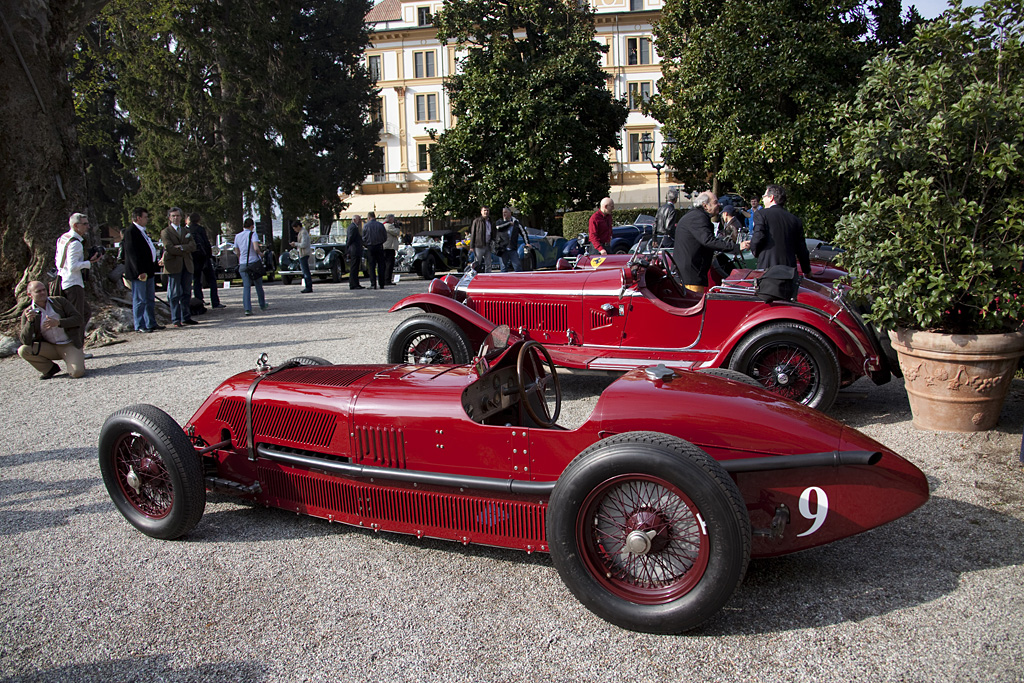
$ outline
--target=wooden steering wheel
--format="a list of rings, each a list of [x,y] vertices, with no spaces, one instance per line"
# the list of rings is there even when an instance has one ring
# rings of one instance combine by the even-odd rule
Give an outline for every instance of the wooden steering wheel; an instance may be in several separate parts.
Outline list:
[[[522,346],[517,356],[517,382],[520,398],[530,418],[540,427],[551,427],[555,425],[560,414],[561,400],[560,386],[553,361],[547,349],[537,341],[529,341]],[[543,413],[543,418],[532,403],[531,398],[535,400]],[[553,398],[549,393],[549,389],[553,389]],[[549,399],[553,400],[553,408],[549,403]],[[542,363],[538,355],[544,359]],[[548,366],[546,373],[544,365]]]

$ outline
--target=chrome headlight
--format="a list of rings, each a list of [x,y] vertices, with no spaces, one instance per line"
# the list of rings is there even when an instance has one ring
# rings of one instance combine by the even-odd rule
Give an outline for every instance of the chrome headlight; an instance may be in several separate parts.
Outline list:
[[[211,253],[213,257],[219,257],[221,254],[221,250],[220,246],[212,246]]]
[[[325,250],[321,247],[317,247],[314,252],[315,259],[319,261],[324,259],[326,255]]]
[[[299,258],[299,252],[297,248],[296,249],[292,249],[288,252],[287,252],[289,257],[293,260],[298,260]]]

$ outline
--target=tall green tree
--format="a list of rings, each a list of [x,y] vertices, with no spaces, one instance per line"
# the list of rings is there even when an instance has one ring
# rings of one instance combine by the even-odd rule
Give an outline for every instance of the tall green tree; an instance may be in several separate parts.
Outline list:
[[[321,228],[327,230],[341,206],[339,191],[348,192],[372,170],[372,153],[379,138],[379,125],[370,121],[370,109],[378,92],[363,65],[363,52],[370,42],[364,18],[371,5],[367,0],[305,0],[292,8],[292,36],[284,51],[298,94],[297,104],[301,116],[293,117],[281,132],[281,144],[273,180],[286,216],[319,215]]]
[[[767,183],[780,183],[789,189],[791,207],[804,216],[812,234],[829,237],[842,204],[846,189],[825,155],[826,144],[836,135],[830,122],[834,106],[851,95],[860,80],[862,67],[879,46],[879,39],[889,43],[903,40],[917,14],[912,10],[907,22],[899,20],[899,0],[881,0],[869,6],[862,0],[669,0],[655,34],[663,72],[658,95],[651,99],[650,111],[676,141],[664,154],[676,177],[695,189],[734,190],[746,193],[762,190]]]
[[[615,100],[605,87],[606,76],[599,64],[603,48],[594,41],[594,19],[588,4],[569,0],[478,0],[474,2],[447,3],[434,18],[440,40],[457,44],[465,51],[460,72],[445,82],[455,124],[439,136],[432,150],[433,179],[425,203],[433,215],[474,216],[479,205],[515,205],[535,226],[550,223],[557,208],[580,209],[593,207],[609,190],[608,149],[618,146],[618,134],[628,114],[625,102]]]

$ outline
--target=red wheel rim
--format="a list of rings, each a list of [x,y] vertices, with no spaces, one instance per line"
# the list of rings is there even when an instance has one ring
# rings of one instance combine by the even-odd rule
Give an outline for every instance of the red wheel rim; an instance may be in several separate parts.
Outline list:
[[[129,432],[119,437],[112,450],[115,474],[119,488],[126,499],[133,507],[145,516],[155,519],[166,517],[173,507],[174,493],[170,475],[160,455],[152,444],[139,433]]]
[[[577,540],[584,564],[593,577],[606,589],[618,597],[640,604],[662,604],[676,600],[694,588],[705,573],[710,555],[709,539],[697,506],[679,489],[665,480],[655,476],[631,474],[618,476],[604,482],[593,490],[583,503],[577,525]]]
[[[819,375],[815,361],[806,350],[799,346],[788,344],[773,344],[758,351],[750,363],[750,375],[759,381],[766,389],[785,398],[797,401],[805,401],[818,390]]]
[[[414,337],[407,346],[404,360],[408,363],[425,364],[455,364],[454,354],[450,346],[440,337],[430,334],[421,334]]]

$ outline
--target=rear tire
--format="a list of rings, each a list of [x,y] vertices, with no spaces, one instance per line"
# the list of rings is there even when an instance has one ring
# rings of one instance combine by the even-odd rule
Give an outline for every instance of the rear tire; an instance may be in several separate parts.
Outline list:
[[[332,365],[331,361],[318,357],[300,356],[288,359],[283,365],[287,365],[289,364],[303,366],[323,366]]]
[[[631,432],[597,442],[574,459],[558,479],[549,503],[546,527],[551,557],[565,585],[585,606],[600,617],[623,628],[645,632],[671,634],[692,629],[719,611],[730,599],[746,573],[751,547],[751,528],[744,501],[734,482],[719,464],[699,448],[673,436],[651,432]]]
[[[755,379],[739,371],[726,368],[703,368],[696,371],[705,374],[715,376],[741,383],[750,386],[763,389],[763,385]]]
[[[828,340],[820,333],[812,328],[792,323],[774,323],[755,329],[741,341],[731,355],[729,368],[754,378],[766,389],[785,398],[791,399],[818,410],[824,411],[831,407],[837,395],[840,382],[840,369],[837,357]]]
[[[139,404],[127,407],[111,415],[102,426],[99,442],[99,463],[105,486],[116,507],[131,524],[153,538],[172,539],[185,535],[197,525],[205,509],[205,482],[200,458],[183,430],[169,415],[154,406]]]
[[[462,330],[453,322],[444,316],[432,313],[424,313],[403,321],[391,335],[388,348],[388,363],[430,364],[467,364],[471,357],[468,339]]]

